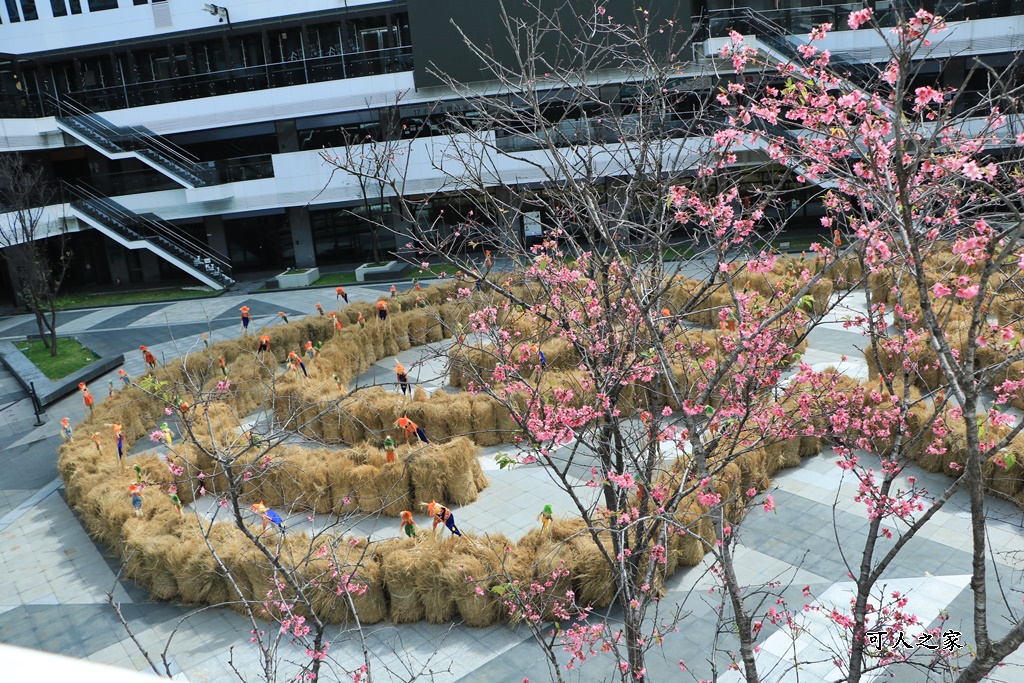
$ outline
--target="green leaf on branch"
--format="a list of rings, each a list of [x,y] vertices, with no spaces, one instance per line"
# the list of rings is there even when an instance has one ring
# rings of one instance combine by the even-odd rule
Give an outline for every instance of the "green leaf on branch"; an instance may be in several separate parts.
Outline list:
[[[510,469],[517,464],[516,460],[508,455],[508,453],[500,452],[495,456],[495,460],[499,467],[499,469]]]

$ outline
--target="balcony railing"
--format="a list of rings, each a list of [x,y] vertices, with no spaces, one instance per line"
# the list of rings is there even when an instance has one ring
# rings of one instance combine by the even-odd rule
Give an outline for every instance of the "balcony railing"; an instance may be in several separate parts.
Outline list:
[[[93,176],[89,183],[101,193],[112,197],[142,193],[181,189],[181,184],[155,171],[148,169],[142,171],[124,171]],[[222,184],[274,177],[272,158],[271,154],[264,154],[206,162],[198,162],[199,166],[203,167],[214,181],[210,184]]]
[[[86,89],[67,93],[74,100],[94,111],[108,111],[259,90],[413,70],[412,47],[405,46],[373,51],[294,59],[288,61],[133,83],[127,83]],[[0,98],[0,117],[32,117],[57,115],[57,109],[53,103],[33,93],[9,93]]]

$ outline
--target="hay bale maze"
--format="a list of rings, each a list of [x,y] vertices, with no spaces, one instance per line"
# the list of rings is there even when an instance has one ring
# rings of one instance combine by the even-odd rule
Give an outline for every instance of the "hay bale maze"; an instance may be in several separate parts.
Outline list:
[[[585,528],[579,519],[555,519],[548,534],[536,528],[516,542],[501,535],[432,535],[417,505],[430,499],[461,506],[474,502],[489,484],[478,460],[479,447],[515,442],[521,432],[507,404],[520,414],[535,400],[577,407],[593,402],[597,389],[584,381],[579,351],[536,313],[544,300],[536,283],[513,285],[515,296],[529,305],[501,309],[497,322],[515,338],[522,362],[503,403],[480,393],[416,390],[407,397],[379,386],[350,390],[353,381],[380,360],[412,347],[462,335],[473,302],[457,296],[458,282],[448,282],[403,296],[385,323],[378,323],[373,302],[354,303],[339,312],[340,331],[329,316],[314,316],[271,327],[246,338],[219,342],[169,363],[97,406],[59,449],[58,467],[71,503],[88,532],[124,561],[127,575],[159,599],[194,605],[226,605],[244,611],[246,601],[263,602],[269,589],[333,622],[348,622],[357,613],[362,623],[458,622],[481,627],[517,618],[507,603],[512,587],[551,579],[550,595],[573,590],[580,602],[599,608],[615,601],[616,587],[605,557],[614,555],[613,538],[608,528]],[[667,282],[659,306],[669,309],[660,338],[676,350],[674,394],[664,380],[621,386],[623,416],[666,404],[675,411],[702,392],[709,362],[727,358],[728,312],[736,303],[728,289],[678,277]],[[720,439],[723,450],[708,457],[714,472],[707,489],[722,496],[730,523],[740,519],[746,490],[764,490],[778,469],[795,466],[830,442],[827,420],[802,413],[804,406],[784,392],[776,406],[778,424]],[[287,513],[338,516],[368,514],[395,518],[412,509],[422,523],[418,537],[375,541],[264,526],[249,507],[259,502]],[[909,394],[916,403],[908,420],[908,436],[918,439],[908,452],[926,469],[948,472],[963,449],[962,430],[947,428],[938,435],[926,391],[938,383],[927,346],[921,345]],[[710,515],[694,490],[663,520],[666,557],[654,569],[656,590],[679,568],[696,565],[716,541]],[[784,258],[768,273],[744,274],[735,285],[757,297],[764,316],[822,265],[812,260]],[[496,379],[499,355],[493,347],[459,340],[450,355],[449,384],[457,389]],[[814,288],[807,315],[819,314],[833,290],[853,286],[865,279],[856,261],[846,260]],[[992,459],[984,468],[989,489],[1024,504],[1021,464]],[[874,381],[863,386],[837,373],[835,383],[848,388],[851,410],[870,416],[889,401]],[[168,421],[173,445],[156,445],[119,463],[111,423],[120,424],[127,451],[149,438]],[[680,488],[693,465],[682,457],[666,465],[659,486]],[[181,514],[180,507],[201,503],[212,496],[225,504],[219,513]],[[866,283],[888,299],[894,278],[884,272],[868,274]],[[430,444],[408,437],[397,422],[407,416],[428,433]],[[947,452],[941,461],[931,456],[923,444],[940,440]],[[142,515],[133,511],[129,486],[142,487]],[[992,313],[1002,319],[1017,302],[1007,294]],[[1024,363],[1010,365],[995,381],[1024,375]],[[283,571],[299,577],[300,594],[280,581]],[[872,376],[896,368],[884,353]],[[895,434],[879,438],[878,452],[891,448]],[[261,334],[270,337],[270,351],[257,351]],[[801,353],[807,342],[794,337],[791,354]],[[954,339],[961,318],[949,315]],[[418,296],[429,308],[413,305]]]

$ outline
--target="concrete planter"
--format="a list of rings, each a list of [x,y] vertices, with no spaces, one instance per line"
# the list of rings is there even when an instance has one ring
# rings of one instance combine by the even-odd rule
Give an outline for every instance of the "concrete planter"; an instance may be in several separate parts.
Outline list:
[[[294,271],[290,270],[277,276],[276,279],[280,288],[292,288],[309,286],[319,279],[320,275],[318,268],[311,268],[303,271]]]
[[[125,359],[122,354],[98,359],[81,369],[59,380],[49,380],[12,342],[2,342],[0,346],[0,360],[16,378],[26,391],[35,390],[41,405],[46,406],[77,390],[79,382],[88,382],[122,365]]]
[[[384,265],[374,266],[369,264],[365,264],[357,268],[355,272],[357,282],[363,282],[396,279],[402,277],[410,267],[407,263],[396,261],[390,261]]]

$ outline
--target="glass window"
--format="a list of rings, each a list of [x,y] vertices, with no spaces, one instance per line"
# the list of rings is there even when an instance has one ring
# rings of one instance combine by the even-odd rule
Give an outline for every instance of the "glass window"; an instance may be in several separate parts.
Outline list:
[[[21,5],[23,13],[23,16],[26,21],[37,20],[38,16],[35,0],[21,0]]]
[[[54,17],[59,17],[66,16],[68,12],[66,2],[66,0],[51,0],[51,4],[52,10]]]
[[[112,9],[117,9],[118,5],[117,0],[89,0],[88,3],[90,12],[94,12]]]
[[[16,23],[21,21],[19,10],[17,5],[16,0],[6,0],[6,5],[8,10],[8,14],[11,23]]]
[[[134,0],[134,5],[138,6],[139,5],[143,5],[148,4],[148,0]]]
[[[80,0],[69,0],[69,3],[71,14],[78,14],[82,13],[81,3]]]

